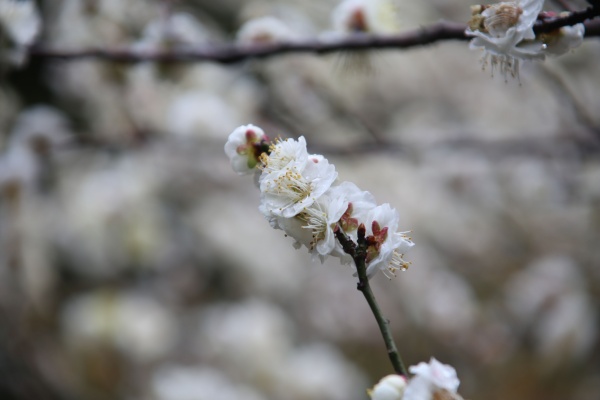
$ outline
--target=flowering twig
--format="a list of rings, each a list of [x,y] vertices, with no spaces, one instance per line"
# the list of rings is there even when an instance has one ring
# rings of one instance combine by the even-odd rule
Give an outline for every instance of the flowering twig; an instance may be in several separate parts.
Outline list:
[[[357,289],[362,292],[374,315],[384,340],[390,361],[396,373],[407,377],[408,373],[401,358],[391,333],[388,320],[384,318],[373,293],[370,287],[369,281],[366,270],[366,253],[368,245],[365,237],[366,231],[365,226],[361,224],[358,229],[357,233],[358,237],[357,244],[350,239],[337,227],[335,231],[336,237],[341,244],[345,252],[352,257],[356,266],[358,278]]]
[[[246,45],[227,44],[223,45],[206,45],[199,47],[170,50],[159,49],[151,50],[135,50],[130,48],[65,50],[34,47],[28,52],[31,58],[71,61],[89,59],[97,59],[121,63],[159,62],[164,63],[174,63],[208,61],[224,64],[231,64],[250,59],[261,59],[289,53],[309,53],[322,54],[343,51],[353,51],[375,49],[403,49],[432,44],[439,41],[452,40],[470,40],[465,34],[466,24],[442,21],[425,27],[395,35],[379,35],[359,34],[327,40],[313,39],[300,40],[292,42],[270,43]],[[586,21],[598,15],[600,10],[596,7],[590,7],[583,11],[573,13],[566,17],[538,21],[533,29],[537,32],[547,32],[565,26],[585,21],[586,30],[586,37],[600,36],[599,21]]]

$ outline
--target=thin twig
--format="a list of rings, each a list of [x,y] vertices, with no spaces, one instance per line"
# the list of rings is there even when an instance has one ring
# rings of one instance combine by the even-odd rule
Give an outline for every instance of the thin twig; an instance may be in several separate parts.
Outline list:
[[[365,228],[362,224],[358,229],[358,246],[350,239],[337,226],[335,233],[343,248],[346,253],[352,256],[356,266],[358,278],[357,289],[362,292],[376,320],[384,340],[389,358],[395,372],[401,375],[408,376],[408,373],[398,351],[389,326],[389,321],[383,315],[380,309],[370,286],[366,271],[366,255],[367,243],[365,239]]]

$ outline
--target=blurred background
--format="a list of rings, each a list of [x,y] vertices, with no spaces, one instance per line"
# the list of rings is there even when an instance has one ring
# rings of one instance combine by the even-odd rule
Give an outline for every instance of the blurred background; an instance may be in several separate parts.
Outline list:
[[[258,212],[259,194],[250,178],[235,175],[222,149],[229,133],[242,123],[260,125],[270,137],[306,137],[310,152],[322,154],[335,164],[341,180],[349,180],[400,210],[400,230],[411,230],[416,245],[406,257],[413,265],[390,281],[380,274],[373,279],[374,289],[408,366],[434,357],[457,368],[462,396],[473,399],[597,399],[600,392],[600,342],[598,336],[600,276],[600,42],[588,38],[580,48],[560,58],[521,65],[521,82],[491,76],[464,42],[447,41],[414,50],[370,52],[370,68],[353,69],[354,57],[289,55],[225,66],[212,63],[120,64],[95,60],[62,61],[37,57],[0,67],[0,399],[298,400],[336,400],[367,399],[365,389],[392,371],[380,334],[350,268],[331,260],[321,265],[268,224]],[[42,23],[37,45],[55,49],[212,46],[232,42],[244,21],[268,15],[279,18],[296,38],[310,38],[332,29],[331,14],[337,1],[261,0],[56,0],[38,2]],[[397,1],[400,27],[408,30],[443,19],[465,23],[470,16],[468,0]],[[5,31],[2,52],[15,49]],[[582,9],[586,2],[566,2]],[[549,0],[545,9],[559,9]]]

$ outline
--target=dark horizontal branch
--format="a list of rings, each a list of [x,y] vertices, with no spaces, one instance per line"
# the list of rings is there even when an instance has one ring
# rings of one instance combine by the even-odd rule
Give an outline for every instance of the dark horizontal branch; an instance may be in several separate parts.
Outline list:
[[[586,21],[594,19],[600,15],[600,7],[594,6],[590,6],[584,10],[571,12],[568,16],[563,17],[545,18],[537,21],[534,27],[534,31],[536,34],[541,33],[547,33],[565,26],[570,26],[585,22]],[[589,37],[588,27],[586,24],[586,36]],[[596,32],[598,30],[596,25]]]
[[[173,50],[137,50],[129,48],[103,49],[63,50],[35,47],[29,51],[32,58],[70,61],[74,60],[97,59],[121,63],[132,63],[149,62],[174,63],[207,61],[225,64],[231,64],[250,59],[261,59],[289,53],[307,53],[322,54],[343,51],[360,51],[376,49],[405,49],[432,44],[439,41],[454,40],[470,40],[465,34],[466,25],[452,22],[439,22],[430,26],[392,36],[358,34],[333,40],[310,39],[299,41],[281,43],[242,45],[237,44],[215,45],[204,45],[200,47],[190,47]],[[584,11],[575,13],[568,17],[542,21],[538,21],[534,29],[540,33],[563,26],[580,22],[581,18],[589,19],[591,7]],[[596,21],[586,21],[586,37],[600,36],[600,24]]]
[[[125,63],[134,63],[152,61],[167,63],[180,62],[209,61],[225,64],[235,63],[248,59],[259,59],[289,53],[309,53],[322,54],[340,51],[397,48],[407,48],[429,44],[442,40],[468,40],[464,33],[466,25],[457,23],[441,22],[436,24],[413,31],[393,36],[381,36],[365,34],[359,34],[333,39],[309,39],[300,41],[246,45],[238,44],[215,46],[206,46],[195,48],[182,48],[175,50],[155,50],[137,51],[129,48],[115,49],[57,50],[38,48],[33,48],[30,53],[31,57],[38,58],[47,58],[67,60],[92,58]]]

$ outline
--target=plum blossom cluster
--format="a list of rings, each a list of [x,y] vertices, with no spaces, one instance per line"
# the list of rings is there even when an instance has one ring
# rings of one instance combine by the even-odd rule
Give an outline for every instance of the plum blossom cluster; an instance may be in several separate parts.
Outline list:
[[[358,188],[355,184],[347,181],[340,182],[334,166],[322,155],[308,153],[305,138],[270,141],[261,128],[253,125],[237,127],[230,135],[225,145],[225,152],[229,158],[233,169],[239,174],[254,174],[261,193],[260,210],[273,228],[282,230],[295,240],[295,248],[305,246],[315,259],[323,260],[329,256],[338,257],[344,265],[351,263],[352,257],[345,253],[341,244],[336,238],[336,232],[340,231],[348,238],[357,243],[359,227],[364,226],[366,245],[366,271],[369,279],[380,269],[388,276],[399,270],[405,270],[410,264],[403,259],[404,252],[414,245],[405,232],[398,232],[399,213],[388,204],[378,205],[371,194]]]
[[[409,380],[400,375],[388,375],[383,378],[371,389],[367,391],[372,400],[433,400],[437,399],[456,400],[462,400],[462,397],[456,392],[460,383],[455,370],[452,366],[444,364],[432,357],[429,363],[422,362],[415,366],[411,366],[409,370],[414,376]]]
[[[548,55],[556,56],[564,54],[582,43],[585,29],[583,24],[578,24],[571,27],[564,27],[552,32],[535,35],[533,27],[541,12],[544,4],[544,0],[519,0],[517,1],[496,3],[488,5],[475,5],[471,7],[472,16],[465,34],[475,37],[470,41],[470,48],[483,51],[482,64],[484,69],[490,62],[493,75],[495,69],[499,69],[502,76],[507,80],[508,76],[519,79],[519,65],[521,60],[542,60]],[[550,17],[557,16],[550,12],[544,12],[543,17]]]

